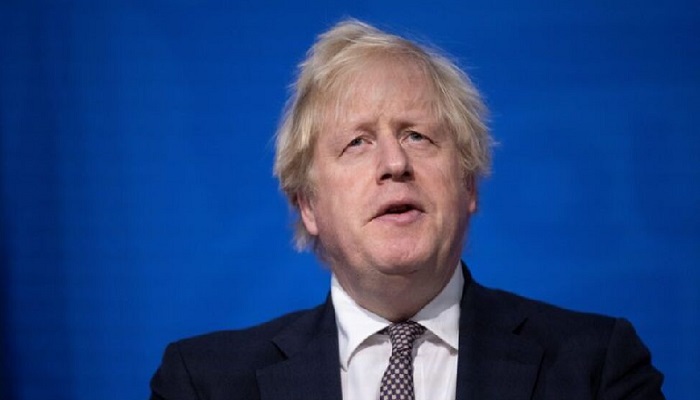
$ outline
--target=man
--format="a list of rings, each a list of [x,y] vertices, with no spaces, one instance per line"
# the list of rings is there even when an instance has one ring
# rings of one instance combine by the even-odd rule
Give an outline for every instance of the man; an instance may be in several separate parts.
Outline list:
[[[568,311],[477,285],[459,259],[471,216],[477,209],[477,179],[488,171],[490,139],[483,120],[485,111],[479,96],[469,79],[446,58],[397,36],[390,35],[352,19],[339,24],[320,36],[301,66],[293,97],[278,133],[275,173],[300,217],[295,239],[299,248],[311,247],[332,272],[331,296],[325,304],[315,309],[294,313],[250,329],[215,333],[170,344],[151,384],[153,399],[471,399],[661,399],[662,376],[650,363],[650,355],[627,321]]]

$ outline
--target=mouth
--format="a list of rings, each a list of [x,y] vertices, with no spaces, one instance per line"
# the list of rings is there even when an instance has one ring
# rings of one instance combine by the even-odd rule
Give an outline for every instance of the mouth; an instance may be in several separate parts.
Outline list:
[[[424,212],[423,208],[418,204],[414,202],[392,202],[394,203],[389,203],[379,208],[378,212],[374,215],[373,219],[389,220],[397,222],[409,222],[413,220],[418,216]]]

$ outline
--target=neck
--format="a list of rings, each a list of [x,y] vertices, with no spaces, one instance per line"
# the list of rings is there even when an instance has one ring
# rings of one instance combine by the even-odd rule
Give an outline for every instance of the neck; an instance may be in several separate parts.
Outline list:
[[[339,283],[350,297],[361,307],[392,322],[400,322],[410,319],[429,303],[443,290],[450,280],[455,270],[457,263],[456,261],[453,268],[447,270],[447,273],[439,278],[431,275],[428,279],[420,276],[406,275],[384,276],[380,280],[369,282],[363,282],[364,285],[352,284],[340,274],[336,274]]]

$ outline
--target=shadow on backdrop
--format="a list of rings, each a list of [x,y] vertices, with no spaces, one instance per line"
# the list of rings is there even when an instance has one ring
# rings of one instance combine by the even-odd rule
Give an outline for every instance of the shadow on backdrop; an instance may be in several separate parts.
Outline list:
[[[62,178],[60,143],[63,138],[61,134],[65,127],[61,126],[64,77],[54,63],[64,64],[61,38],[69,35],[65,21],[50,17],[50,10],[40,13],[38,4],[31,3],[24,8],[10,2],[5,8],[0,22],[10,34],[4,35],[1,42],[0,69],[0,132],[2,139],[0,148],[2,197],[0,205],[2,214],[2,269],[0,273],[0,305],[2,312],[1,337],[3,352],[1,363],[3,384],[1,389],[3,399],[35,399],[46,398],[71,400],[74,347],[70,335],[77,328],[70,323],[76,319],[67,313],[69,267],[65,262],[66,221],[62,215],[65,207],[65,182]]]

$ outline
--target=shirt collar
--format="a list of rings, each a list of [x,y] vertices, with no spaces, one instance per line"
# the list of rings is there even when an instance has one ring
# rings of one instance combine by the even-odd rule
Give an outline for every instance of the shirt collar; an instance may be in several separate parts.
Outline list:
[[[361,307],[353,300],[341,286],[333,274],[331,281],[331,297],[335,310],[339,341],[339,354],[342,369],[346,369],[351,358],[360,346],[371,336],[392,323],[388,320]],[[443,342],[451,347],[454,351],[458,350],[460,304],[464,283],[461,264],[456,268],[449,282],[437,296],[410,319],[419,323]]]

